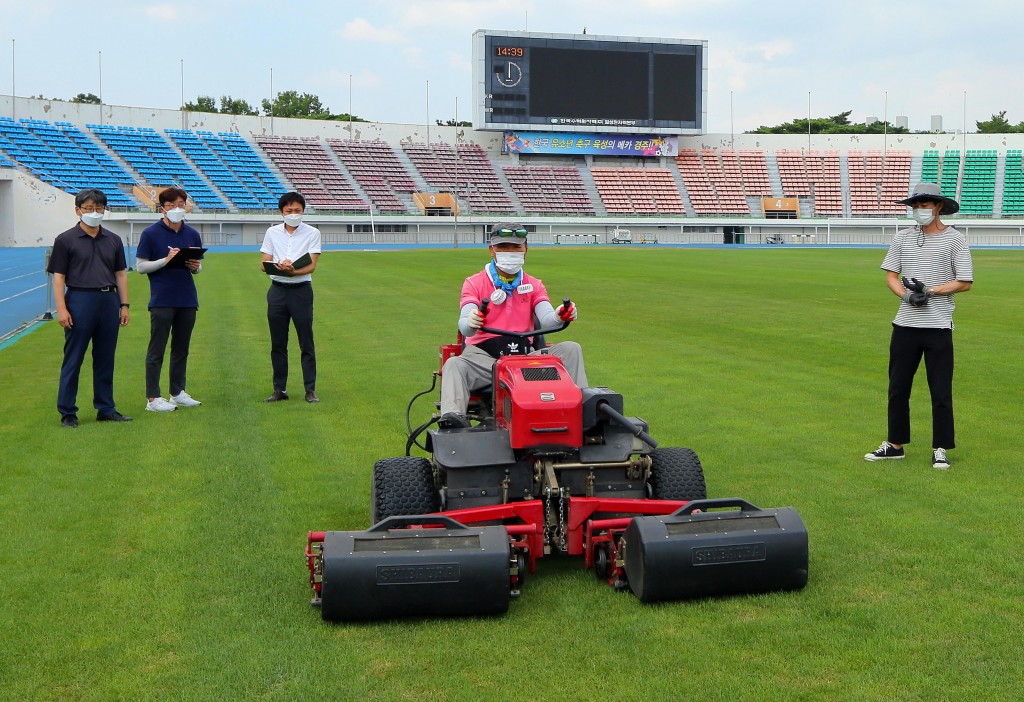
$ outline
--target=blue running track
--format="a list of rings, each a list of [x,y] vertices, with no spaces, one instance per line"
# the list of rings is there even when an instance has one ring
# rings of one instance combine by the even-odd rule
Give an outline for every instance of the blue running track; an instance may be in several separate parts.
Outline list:
[[[47,289],[49,282],[44,270],[45,256],[45,247],[33,247],[29,248],[0,248],[0,338],[43,314],[47,311]]]

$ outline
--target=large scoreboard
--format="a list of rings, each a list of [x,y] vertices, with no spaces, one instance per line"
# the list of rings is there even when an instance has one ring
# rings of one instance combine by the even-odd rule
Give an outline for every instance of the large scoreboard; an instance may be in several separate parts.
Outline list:
[[[478,30],[473,34],[474,130],[546,130],[564,132],[617,133],[700,134],[706,131],[707,75],[707,41],[683,40]]]

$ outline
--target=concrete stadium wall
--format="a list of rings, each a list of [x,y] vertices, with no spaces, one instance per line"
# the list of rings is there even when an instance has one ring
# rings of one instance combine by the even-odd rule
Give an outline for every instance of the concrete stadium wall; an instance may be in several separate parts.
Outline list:
[[[66,121],[81,126],[97,123],[121,126],[149,127],[161,132],[165,129],[183,129],[234,132],[245,136],[268,135],[370,140],[379,138],[394,144],[404,142],[442,142],[477,142],[492,154],[501,153],[501,133],[476,131],[466,128],[374,122],[353,122],[350,127],[348,122],[226,115],[152,108],[84,104],[0,95],[0,115],[55,121]],[[1024,149],[1024,134],[986,134],[966,133],[863,135],[792,135],[742,134],[712,134],[678,137],[681,148],[724,148],[777,150],[788,149],[837,150],[836,151],[906,149],[919,154],[927,149]]]
[[[74,196],[30,176],[9,168],[0,168],[0,246],[50,246],[56,235],[74,225],[77,220],[74,210]]]

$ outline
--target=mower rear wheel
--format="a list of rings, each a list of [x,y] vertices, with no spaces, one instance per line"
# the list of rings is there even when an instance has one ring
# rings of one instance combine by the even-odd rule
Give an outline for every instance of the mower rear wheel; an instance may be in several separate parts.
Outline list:
[[[435,489],[431,464],[427,459],[419,457],[399,457],[379,460],[374,465],[371,484],[371,523],[375,524],[382,520],[392,516],[419,515],[439,511],[439,495]]]
[[[706,498],[706,486],[701,463],[696,453],[688,448],[667,447],[655,449],[651,454],[651,486],[654,499],[689,501]]]

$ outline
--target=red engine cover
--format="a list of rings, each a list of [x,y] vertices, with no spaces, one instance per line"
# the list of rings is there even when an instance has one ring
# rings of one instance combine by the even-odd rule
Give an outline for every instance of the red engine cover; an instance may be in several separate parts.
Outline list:
[[[499,358],[496,363],[495,413],[497,423],[509,430],[512,449],[553,446],[579,448],[582,444],[582,394],[557,357],[545,355],[524,356],[512,355]]]

